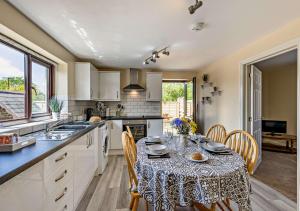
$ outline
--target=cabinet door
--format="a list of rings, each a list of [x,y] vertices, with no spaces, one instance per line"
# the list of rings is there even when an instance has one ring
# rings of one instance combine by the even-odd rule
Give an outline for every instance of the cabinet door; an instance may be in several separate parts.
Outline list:
[[[98,166],[98,143],[96,142],[100,141],[98,139],[99,137],[98,132],[98,128],[97,128],[93,130],[89,133],[90,135],[90,143],[88,148],[90,157],[90,171],[89,169],[90,175],[90,181],[93,178]]]
[[[121,138],[123,129],[122,120],[114,120],[112,121],[111,122],[111,138],[110,149],[123,149],[122,142]]]
[[[7,211],[25,211],[23,210],[37,211],[44,210],[44,204],[46,200],[45,197],[45,191],[43,179],[43,160],[18,175],[9,180],[0,186],[0,210]]]
[[[74,162],[74,207],[78,207],[77,206],[85,192],[89,184],[89,179],[90,175],[88,174],[90,167],[90,160],[91,160],[89,155],[88,146],[89,135],[84,135],[72,143],[71,142],[72,147]]]
[[[91,65],[90,63],[82,62],[77,62],[75,65],[75,95],[76,100],[91,100]]]
[[[163,120],[161,119],[156,119],[154,120],[147,120],[147,136],[162,136],[163,134]]]
[[[100,93],[100,100],[105,101],[120,101],[120,72],[100,72],[99,75]]]
[[[99,99],[99,82],[98,78],[99,76],[98,71],[94,68],[92,68],[91,73],[91,80],[90,78],[91,84],[91,99]]]
[[[160,73],[147,73],[146,84],[146,101],[161,101],[162,97],[162,74]]]

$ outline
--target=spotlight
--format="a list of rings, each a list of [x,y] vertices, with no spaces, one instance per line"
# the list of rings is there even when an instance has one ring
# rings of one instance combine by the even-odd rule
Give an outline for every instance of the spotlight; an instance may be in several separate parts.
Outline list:
[[[190,6],[188,9],[190,13],[190,14],[194,14],[195,11],[203,5],[203,2],[198,0],[196,0],[196,3],[195,4]]]
[[[157,51],[154,51],[152,54],[152,56],[154,59],[159,58],[160,58],[160,57]]]
[[[154,63],[156,63],[156,59],[155,58],[151,58],[150,61]]]
[[[165,50],[162,52],[163,54],[169,56],[170,54],[170,52]]]

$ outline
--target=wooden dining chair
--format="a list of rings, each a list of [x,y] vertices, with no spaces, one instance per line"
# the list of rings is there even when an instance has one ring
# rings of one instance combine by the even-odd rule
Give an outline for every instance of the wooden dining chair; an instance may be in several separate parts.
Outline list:
[[[241,155],[245,162],[247,167],[247,169],[250,175],[253,175],[255,166],[257,162],[258,158],[258,155],[259,151],[257,142],[253,136],[247,132],[246,131],[238,130],[234,130],[227,135],[224,141],[225,145],[233,150],[237,153]],[[229,199],[223,200],[223,204],[230,210],[232,210]],[[222,209],[220,203],[216,204]]]
[[[224,143],[224,140],[226,136],[226,130],[224,126],[220,124],[216,124],[209,128],[209,130],[207,132],[206,137],[216,142],[223,143]]]
[[[139,200],[142,196],[138,193],[137,189],[138,185],[138,181],[134,167],[135,165],[136,159],[136,155],[135,150],[129,135],[125,130],[122,134],[122,142],[124,155],[127,163],[128,172],[129,176],[129,189],[131,197],[130,206],[129,208],[134,211],[137,211]],[[146,201],[146,210],[148,211],[148,204]]]
[[[129,126],[126,126],[126,128],[128,133],[129,139],[130,137],[130,142],[132,146],[134,149],[135,157],[137,154],[137,147],[135,142],[134,137]]]

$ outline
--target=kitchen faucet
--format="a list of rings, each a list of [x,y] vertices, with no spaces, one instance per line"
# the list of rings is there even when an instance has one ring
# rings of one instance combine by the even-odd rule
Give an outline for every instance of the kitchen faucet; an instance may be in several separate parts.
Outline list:
[[[58,120],[58,121],[52,124],[53,123],[50,123],[46,124],[46,131],[47,133],[51,131],[52,129],[65,121],[65,119],[61,119],[63,120]]]

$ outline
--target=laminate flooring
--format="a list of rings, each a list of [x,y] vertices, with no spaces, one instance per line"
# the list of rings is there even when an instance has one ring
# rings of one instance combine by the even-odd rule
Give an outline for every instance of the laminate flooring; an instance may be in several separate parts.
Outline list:
[[[107,168],[102,176],[96,176],[93,180],[76,210],[77,211],[128,211],[128,209],[130,198],[128,191],[128,176],[126,163],[123,156],[110,156]],[[251,180],[253,192],[251,196],[252,207],[253,211],[296,211],[296,203],[286,197],[277,191],[269,187],[256,179],[252,178]],[[175,211],[191,211],[196,209],[190,207],[186,208],[177,207]],[[140,198],[139,211],[144,211],[145,207],[144,200]],[[233,210],[238,210],[237,206],[233,203]],[[152,210],[150,206],[149,211]]]

